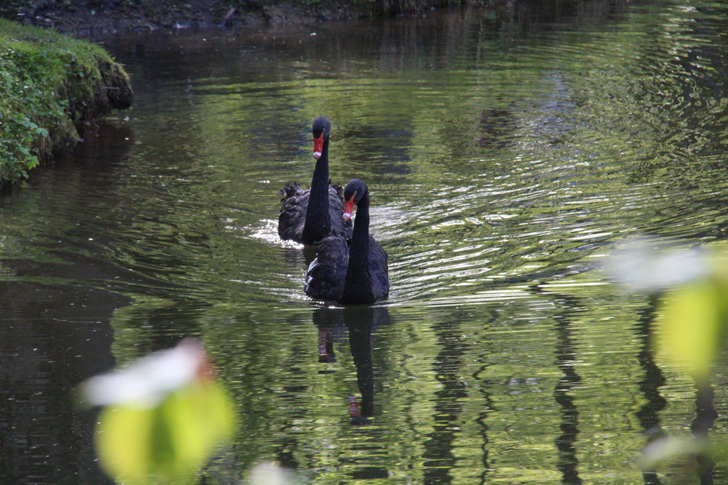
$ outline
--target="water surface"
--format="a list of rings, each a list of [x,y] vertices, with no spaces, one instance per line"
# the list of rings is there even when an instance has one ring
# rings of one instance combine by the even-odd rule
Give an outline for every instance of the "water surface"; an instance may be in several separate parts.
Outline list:
[[[0,199],[0,430],[2,483],[103,483],[90,445],[94,415],[74,411],[65,400],[71,387],[84,378],[192,335],[202,339],[238,405],[242,424],[235,443],[204,472],[211,482],[232,483],[260,461],[278,461],[317,483],[698,483],[696,473],[675,465],[644,475],[631,464],[652,434],[688,435],[696,415],[694,386],[682,371],[663,365],[649,347],[657,314],[655,300],[613,287],[599,268],[614,246],[637,234],[649,234],[675,247],[723,248],[728,219],[725,96],[728,14],[722,3],[705,1],[583,10],[545,20],[521,12],[506,20],[485,11],[430,12],[417,18],[219,31],[154,32],[101,40],[132,75],[138,106],[99,124],[99,136]],[[341,185],[357,176],[371,187],[373,233],[389,254],[391,297],[372,308],[351,310],[309,299],[303,292],[303,274],[310,258],[297,245],[280,241],[276,231],[280,187],[289,181],[310,182],[313,166],[310,124],[321,113],[332,121],[330,178]],[[351,424],[349,395],[372,414],[369,425]],[[725,368],[716,371],[714,405],[725,413]],[[726,437],[725,420],[715,420],[711,435]]]

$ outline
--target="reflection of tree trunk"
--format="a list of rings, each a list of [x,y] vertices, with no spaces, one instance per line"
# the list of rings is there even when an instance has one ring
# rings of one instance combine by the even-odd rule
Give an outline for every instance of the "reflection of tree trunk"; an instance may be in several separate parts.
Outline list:
[[[554,440],[559,453],[557,468],[562,472],[562,484],[580,485],[582,481],[578,474],[578,463],[577,454],[574,446],[579,432],[578,427],[578,410],[570,393],[574,386],[581,381],[581,377],[575,370],[576,353],[571,338],[570,321],[567,314],[569,310],[580,307],[580,303],[576,298],[564,295],[558,295],[558,299],[564,311],[556,321],[556,359],[555,363],[565,376],[559,380],[554,390],[554,398],[561,408],[561,423],[559,427],[563,433]],[[542,291],[536,285],[529,287],[531,292],[537,295],[542,295]]]
[[[473,378],[481,382],[480,389],[483,399],[483,411],[480,412],[476,420],[482,429],[481,433],[482,439],[481,445],[482,455],[482,471],[479,483],[482,485],[487,483],[487,476],[491,468],[488,461],[489,455],[489,451],[488,447],[489,441],[488,434],[489,428],[487,422],[489,412],[497,407],[491,398],[491,394],[488,390],[491,383],[486,378],[481,378],[481,374],[486,375],[488,370],[489,364],[483,363],[479,369],[473,374]],[[478,358],[478,362],[487,362],[487,349],[483,347],[483,353]]]
[[[709,430],[718,416],[713,403],[714,394],[710,383],[706,380],[697,384],[696,395],[696,416],[691,425],[691,431],[696,439],[707,443],[709,440]],[[714,483],[713,478],[713,471],[715,467],[715,463],[709,453],[699,453],[696,458],[697,462],[697,471],[701,485],[711,485]]]
[[[578,475],[578,461],[574,444],[578,435],[578,411],[573,398],[569,393],[572,389],[581,379],[574,366],[576,354],[571,341],[571,333],[568,318],[560,318],[557,322],[557,349],[556,365],[560,368],[564,375],[557,385],[554,391],[555,400],[561,407],[562,420],[560,426],[562,433],[555,441],[559,454],[558,468],[562,473],[562,483],[576,485],[583,483]]]
[[[481,447],[482,453],[482,471],[480,480],[480,484],[485,484],[487,480],[487,475],[491,468],[488,459],[489,455],[488,442],[489,444],[488,433],[489,428],[487,424],[488,410],[493,409],[493,402],[490,398],[490,393],[486,391],[484,386],[482,390],[484,405],[484,411],[480,413],[476,420],[482,428],[481,437],[482,435],[482,443]],[[483,365],[474,376],[475,377],[482,372],[486,372],[488,365]]]
[[[647,401],[636,414],[643,430],[648,436],[648,443],[664,436],[659,420],[659,412],[665,408],[666,400],[660,395],[659,388],[666,383],[661,371],[654,361],[651,348],[652,340],[652,324],[655,314],[657,298],[652,296],[648,307],[642,312],[636,326],[637,334],[640,339],[640,345],[641,349],[638,355],[638,360],[645,373],[643,380],[639,384],[639,388]],[[661,483],[655,471],[647,471],[642,473],[646,485],[657,485]]]
[[[455,430],[463,404],[468,395],[459,377],[463,362],[462,357],[469,347],[462,338],[462,333],[459,322],[468,321],[469,317],[464,316],[458,311],[454,311],[452,315],[448,315],[445,320],[438,324],[435,330],[441,350],[435,360],[436,364],[434,368],[438,383],[442,384],[442,389],[435,394],[434,421],[434,431],[429,434],[429,439],[425,442],[424,461],[424,484],[443,484],[452,483],[453,477],[449,471],[456,466],[458,459],[453,453],[453,444],[459,433]]]

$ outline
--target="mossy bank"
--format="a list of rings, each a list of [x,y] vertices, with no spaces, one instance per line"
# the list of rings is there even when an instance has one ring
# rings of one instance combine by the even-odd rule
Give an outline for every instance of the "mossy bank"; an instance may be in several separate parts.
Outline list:
[[[0,189],[23,177],[41,162],[66,151],[82,138],[92,134],[95,120],[115,109],[126,109],[133,103],[133,94],[128,76],[103,48],[86,41],[77,40],[52,31],[48,31],[6,20],[0,19]]]

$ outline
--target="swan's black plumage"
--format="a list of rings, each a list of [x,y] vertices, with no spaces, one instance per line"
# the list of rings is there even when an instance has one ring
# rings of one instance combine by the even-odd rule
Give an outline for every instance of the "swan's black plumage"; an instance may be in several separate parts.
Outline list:
[[[304,190],[296,183],[281,188],[282,205],[279,215],[278,233],[282,240],[291,240],[304,244],[311,245],[330,235],[346,237],[351,237],[352,231],[350,221],[345,221],[342,217],[344,210],[341,187],[330,185],[329,177],[328,156],[329,136],[331,129],[331,125],[327,117],[319,116],[314,122],[312,129],[314,140],[314,156],[317,160],[311,184],[310,190]]]
[[[313,242],[308,243],[304,241],[303,234],[308,210],[311,191],[302,187],[297,183],[281,188],[282,206],[279,215],[278,233],[282,240],[292,240],[296,242],[310,245],[331,233],[347,237],[351,237],[352,225],[342,220],[343,208],[343,188],[334,184],[330,186],[328,192],[328,220],[333,222],[327,225],[325,222],[319,225],[321,235],[317,240],[314,236]],[[332,221],[340,221],[338,224]],[[329,227],[328,232],[325,227]]]
[[[389,288],[387,256],[383,249],[369,233],[369,193],[366,184],[357,178],[348,183],[344,191],[344,198],[346,202],[346,213],[350,215],[353,205],[357,204],[357,214],[352,237],[349,243],[344,237],[328,236],[316,244],[317,256],[308,269],[305,280],[305,291],[310,297],[334,300],[344,304],[372,303],[388,296]]]

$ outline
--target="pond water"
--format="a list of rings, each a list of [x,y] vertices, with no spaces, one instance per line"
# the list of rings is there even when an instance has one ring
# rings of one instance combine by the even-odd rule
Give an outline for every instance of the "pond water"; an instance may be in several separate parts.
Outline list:
[[[260,461],[276,461],[315,483],[699,483],[698,472],[682,461],[644,475],[633,463],[652,434],[687,435],[698,414],[694,385],[682,370],[663,364],[650,345],[659,310],[654,299],[613,286],[600,268],[614,247],[633,235],[648,234],[675,247],[724,248],[728,228],[727,111],[728,8],[722,2],[667,2],[606,8],[590,4],[545,19],[528,10],[431,12],[415,18],[217,31],[154,32],[101,40],[132,75],[138,106],[100,123],[98,136],[0,200],[0,483],[108,483],[96,466],[91,442],[95,415],[76,411],[67,395],[80,380],[190,336],[200,337],[239,408],[241,426],[234,443],[206,470],[206,483],[234,483]],[[313,169],[311,123],[321,113],[332,121],[330,173],[334,183],[363,178],[371,189],[373,234],[389,254],[390,298],[371,307],[348,309],[307,298],[302,277],[311,255],[277,237],[278,189],[291,180],[309,183]],[[711,437],[728,439],[726,365],[715,371],[713,404],[720,415],[712,424]],[[350,395],[373,414],[368,425],[351,425]],[[712,470],[716,482],[726,478],[721,466]]]

